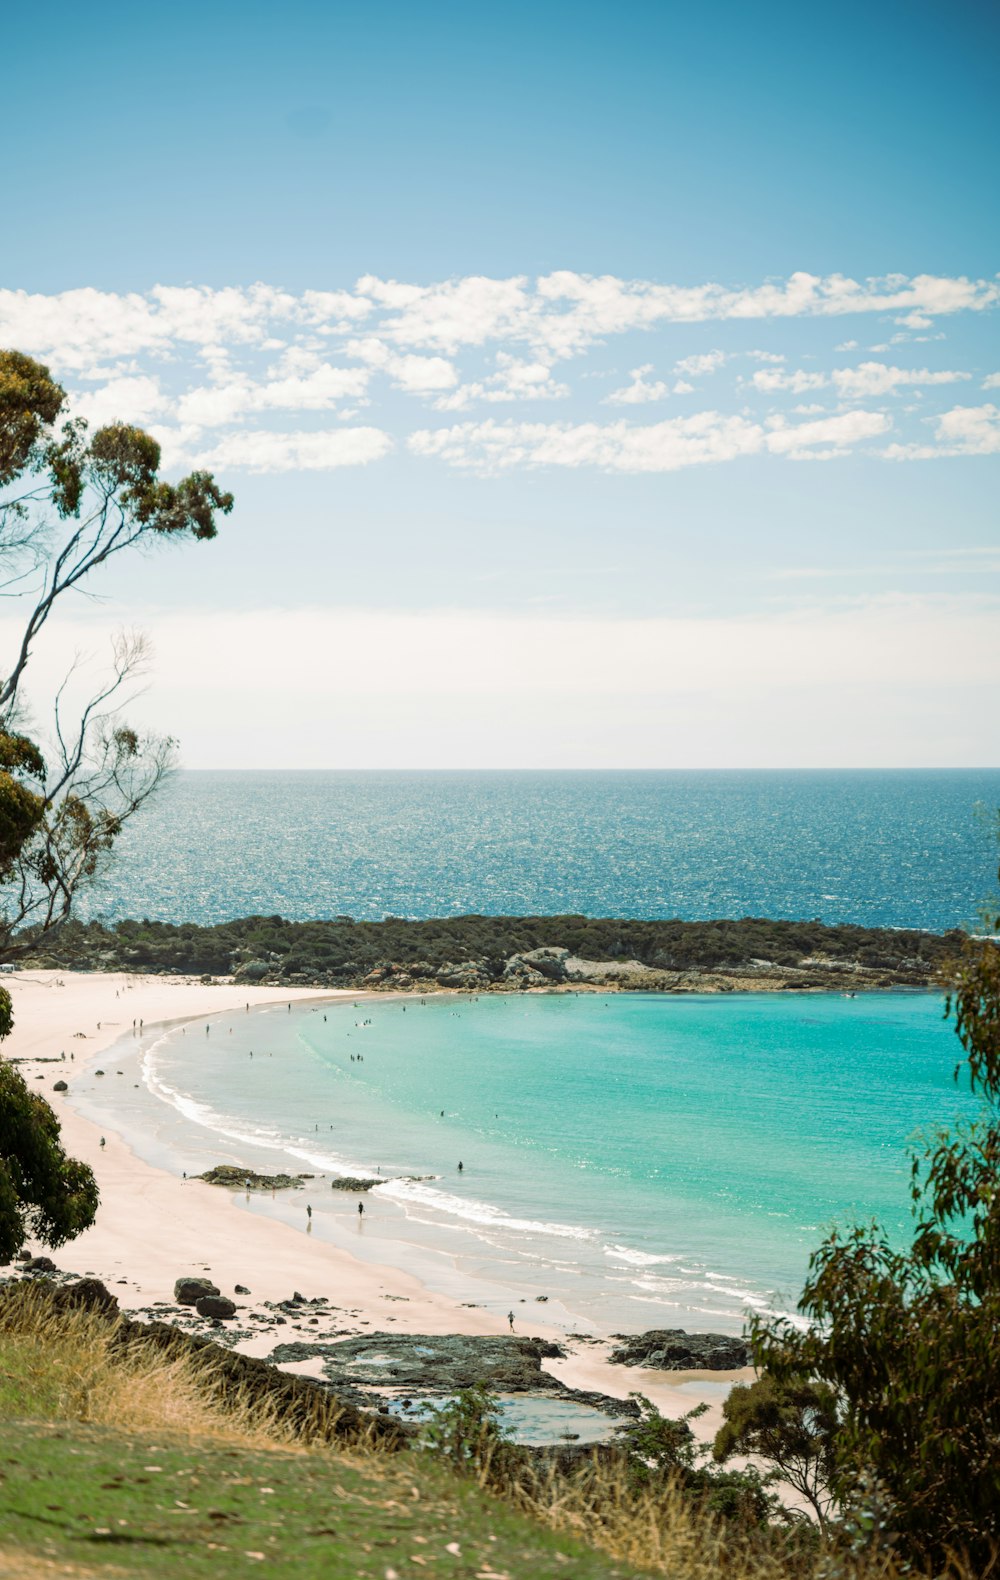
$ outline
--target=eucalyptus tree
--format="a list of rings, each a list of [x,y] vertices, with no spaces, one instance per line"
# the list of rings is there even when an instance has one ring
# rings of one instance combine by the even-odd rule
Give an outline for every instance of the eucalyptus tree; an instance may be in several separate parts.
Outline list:
[[[55,694],[50,738],[39,742],[25,697],[25,678],[40,638],[61,600],[74,591],[90,591],[96,574],[115,557],[160,542],[216,537],[216,516],[230,512],[234,501],[207,472],[194,472],[175,483],[160,477],[161,448],[148,433],[121,421],[91,430],[81,419],[63,421],[67,396],[45,366],[16,351],[0,351],[0,589],[14,611],[15,637],[0,662],[0,959],[15,957],[28,946],[17,934],[29,926],[34,940],[66,919],[80,891],[98,875],[122,829],[154,793],[171,763],[172,739],[138,732],[123,720],[120,709],[146,658],[142,637],[125,633],[115,639],[108,678],[83,703],[71,709],[65,682]],[[93,1171],[65,1155],[55,1112],[9,1062],[0,1060],[0,1261],[9,1261],[30,1235],[53,1247],[62,1244],[93,1222],[99,1201]],[[14,1020],[11,996],[0,987],[0,1041],[9,1035]]]
[[[18,953],[17,931],[30,923],[36,936],[68,917],[78,891],[97,875],[121,830],[155,791],[171,762],[172,739],[138,732],[121,719],[120,707],[146,660],[143,637],[124,632],[115,639],[107,680],[83,703],[70,710],[67,683],[55,695],[50,738],[42,744],[30,724],[24,693],[26,674],[41,635],[60,601],[73,591],[92,591],[96,574],[114,558],[160,542],[215,538],[217,515],[229,513],[234,501],[207,472],[193,472],[175,483],[160,477],[160,445],[142,429],[119,421],[91,431],[81,418],[58,423],[66,408],[66,393],[43,365],[16,351],[0,352],[0,590],[22,616],[7,654],[0,661],[0,957]]]

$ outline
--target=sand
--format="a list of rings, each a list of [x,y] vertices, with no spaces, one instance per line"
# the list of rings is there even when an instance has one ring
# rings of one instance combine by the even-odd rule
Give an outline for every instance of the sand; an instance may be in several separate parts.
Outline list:
[[[347,1251],[269,1217],[240,1211],[230,1192],[154,1168],[133,1154],[127,1139],[108,1126],[101,1130],[74,1110],[71,1093],[54,1093],[52,1084],[92,1065],[140,1018],[146,1030],[239,1008],[308,999],[360,998],[358,990],[279,989],[146,975],[25,971],[3,977],[14,1003],[15,1030],[2,1048],[3,1057],[21,1060],[20,1072],[53,1106],[61,1122],[66,1150],[94,1168],[102,1199],[95,1225],[52,1255],[60,1269],[99,1276],[129,1311],[172,1300],[174,1282],[179,1276],[206,1274],[230,1297],[238,1283],[248,1287],[253,1296],[237,1297],[252,1312],[299,1291],[310,1297],[325,1296],[338,1311],[338,1332],[393,1329],[398,1332],[488,1334],[508,1331],[506,1321],[487,1310],[467,1308],[434,1291],[400,1269],[363,1263]],[[700,1384],[750,1377],[752,1373],[665,1373],[610,1365],[605,1358],[611,1343],[570,1339],[532,1318],[518,1320],[518,1331],[555,1339],[567,1349],[567,1359],[544,1363],[566,1384],[625,1398],[632,1389],[645,1393],[665,1414],[678,1415],[699,1401]],[[266,1354],[278,1340],[326,1337],[306,1319],[237,1345],[248,1353]],[[699,1423],[699,1435],[710,1436],[721,1419],[717,1389],[708,1388],[709,1413]]]

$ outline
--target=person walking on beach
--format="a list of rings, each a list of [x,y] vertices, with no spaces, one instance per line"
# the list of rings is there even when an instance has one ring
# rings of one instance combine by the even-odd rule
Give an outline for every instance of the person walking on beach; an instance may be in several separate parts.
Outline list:
[[[512,1310],[508,1311],[508,1318],[510,1330],[512,1333],[514,1329],[514,1314]]]
[[[363,1202],[359,1200],[358,1205],[358,1210],[359,1218],[363,1217],[365,1211]]]

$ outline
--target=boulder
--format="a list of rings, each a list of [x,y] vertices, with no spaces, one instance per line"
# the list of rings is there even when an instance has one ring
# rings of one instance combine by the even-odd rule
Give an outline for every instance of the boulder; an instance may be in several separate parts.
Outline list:
[[[68,1083],[64,1080],[57,1080],[53,1086],[53,1090],[57,1092],[64,1092],[68,1090]]]
[[[743,1339],[714,1333],[688,1333],[682,1329],[649,1330],[639,1335],[613,1335],[624,1342],[607,1357],[612,1362],[624,1365],[671,1371],[700,1370],[734,1371],[752,1364],[749,1348]]]
[[[31,1272],[52,1273],[57,1271],[56,1265],[50,1257],[43,1255],[38,1255],[30,1258],[26,1264],[26,1269]]]
[[[529,968],[554,981],[564,981],[566,977],[566,963],[570,956],[570,950],[555,946],[546,946],[534,950],[523,952],[519,956],[511,958],[522,960]]]
[[[217,1296],[221,1293],[219,1289],[210,1279],[198,1276],[189,1276],[177,1279],[174,1286],[174,1299],[178,1304],[187,1305],[196,1305],[199,1300],[208,1296]]]
[[[436,980],[443,986],[468,990],[475,990],[489,985],[491,979],[489,971],[482,962],[468,960],[463,962],[446,962],[436,971]]]
[[[565,972],[567,981],[591,983],[599,985],[624,982],[651,981],[658,975],[642,963],[634,959],[626,960],[621,959],[596,961],[570,956],[565,963]]]
[[[271,973],[273,968],[268,962],[257,960],[251,960],[240,966],[234,974],[233,982],[239,984],[260,982]]]
[[[523,956],[515,955],[508,958],[504,965],[503,981],[523,988],[547,986],[552,979],[535,968]]]
[[[195,1303],[195,1310],[201,1317],[227,1320],[235,1317],[237,1310],[235,1303],[229,1299],[218,1294],[210,1294],[201,1296]]]

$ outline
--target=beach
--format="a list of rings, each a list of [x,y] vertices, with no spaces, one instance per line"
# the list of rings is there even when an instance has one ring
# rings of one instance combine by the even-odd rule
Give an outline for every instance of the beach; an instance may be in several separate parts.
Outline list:
[[[101,1278],[128,1312],[146,1312],[158,1304],[172,1305],[175,1280],[183,1276],[207,1276],[240,1306],[240,1326],[258,1329],[235,1347],[252,1354],[267,1355],[279,1339],[342,1337],[364,1333],[494,1335],[509,1331],[505,1317],[425,1287],[410,1271],[358,1260],[347,1250],[273,1217],[242,1211],[231,1192],[151,1166],[133,1152],[128,1136],[75,1111],[72,1093],[73,1077],[100,1065],[101,1057],[141,1022],[145,1033],[226,1012],[300,1002],[358,1000],[358,992],[258,987],[176,977],[24,970],[6,977],[14,1006],[14,1031],[3,1047],[3,1056],[16,1061],[29,1086],[50,1100],[60,1120],[65,1150],[94,1168],[102,1197],[95,1226],[51,1254],[60,1270]],[[516,1332],[559,1342],[566,1356],[541,1363],[566,1385],[624,1399],[633,1390],[641,1390],[666,1414],[679,1415],[703,1399],[710,1408],[699,1424],[700,1435],[710,1436],[720,1420],[723,1385],[752,1373],[658,1372],[608,1363],[610,1335],[569,1336],[515,1306]],[[326,1303],[298,1321],[291,1315],[276,1332],[272,1308],[297,1292]],[[52,1090],[59,1078],[70,1082],[69,1093]],[[288,1367],[298,1372],[315,1369],[309,1361]],[[237,1284],[252,1293],[235,1294]]]

